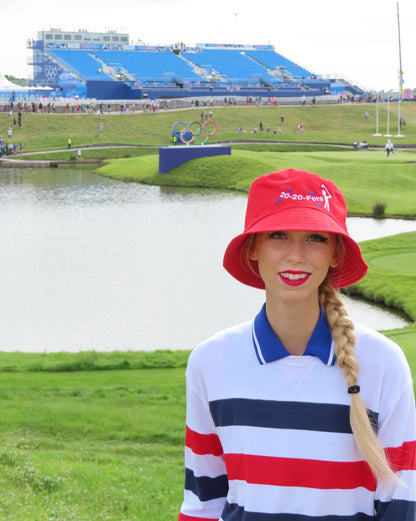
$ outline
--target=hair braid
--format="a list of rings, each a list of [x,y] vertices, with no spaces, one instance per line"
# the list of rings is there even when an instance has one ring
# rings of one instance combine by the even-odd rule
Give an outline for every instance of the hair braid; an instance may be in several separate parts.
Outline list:
[[[341,370],[346,382],[347,388],[357,383],[359,368],[359,363],[355,356],[354,350],[355,338],[354,325],[349,317],[343,301],[327,277],[320,288],[320,302],[325,311],[328,323],[332,331],[335,353],[338,365]],[[378,481],[382,482],[387,478],[398,480],[387,460],[384,450],[379,441],[367,413],[365,405],[359,393],[351,394],[350,417],[350,422],[353,434],[357,445]]]

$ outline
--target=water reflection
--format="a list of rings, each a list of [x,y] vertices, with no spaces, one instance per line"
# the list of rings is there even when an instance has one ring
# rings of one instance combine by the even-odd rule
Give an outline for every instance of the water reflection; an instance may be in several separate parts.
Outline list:
[[[213,190],[203,191],[150,187],[95,176],[91,171],[59,168],[28,170],[0,170],[0,238],[2,246],[0,261],[3,294],[0,305],[0,349],[33,351],[180,348],[188,349],[221,328],[250,319],[263,303],[263,292],[243,286],[222,269],[222,256],[229,239],[241,230],[247,195]],[[416,229],[416,222],[353,220],[349,222],[352,235],[360,240]],[[363,304],[347,300],[351,315],[377,329],[399,327],[405,322],[385,312],[376,311]]]

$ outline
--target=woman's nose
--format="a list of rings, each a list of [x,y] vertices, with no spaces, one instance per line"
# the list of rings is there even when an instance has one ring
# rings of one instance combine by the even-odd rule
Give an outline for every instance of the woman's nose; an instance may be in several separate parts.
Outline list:
[[[293,261],[299,262],[299,261],[303,260],[304,256],[304,245],[302,240],[301,240],[293,239],[295,240],[290,240],[288,246],[288,258]]]

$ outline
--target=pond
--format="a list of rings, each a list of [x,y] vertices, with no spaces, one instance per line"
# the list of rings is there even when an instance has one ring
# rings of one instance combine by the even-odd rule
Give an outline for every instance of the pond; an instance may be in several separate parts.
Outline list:
[[[219,329],[251,319],[264,302],[264,292],[239,284],[222,269],[222,257],[228,241],[242,229],[247,195],[213,190],[193,190],[152,187],[116,181],[98,176],[88,170],[59,168],[55,169],[0,169],[0,239],[2,246],[0,261],[2,296],[0,307],[0,351],[48,352],[52,351],[189,349]],[[364,240],[416,229],[416,221],[349,219],[349,230],[356,240]],[[374,306],[347,299],[347,306],[352,316],[377,329],[401,327],[407,323],[400,317]]]

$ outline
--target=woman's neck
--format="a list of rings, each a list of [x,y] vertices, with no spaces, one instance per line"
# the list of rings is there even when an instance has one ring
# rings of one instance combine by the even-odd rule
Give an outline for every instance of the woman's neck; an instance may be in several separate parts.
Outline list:
[[[317,299],[313,303],[305,302],[288,304],[266,298],[266,314],[269,322],[273,330],[287,351],[293,355],[303,355],[309,340],[315,328],[320,316],[320,307]]]

